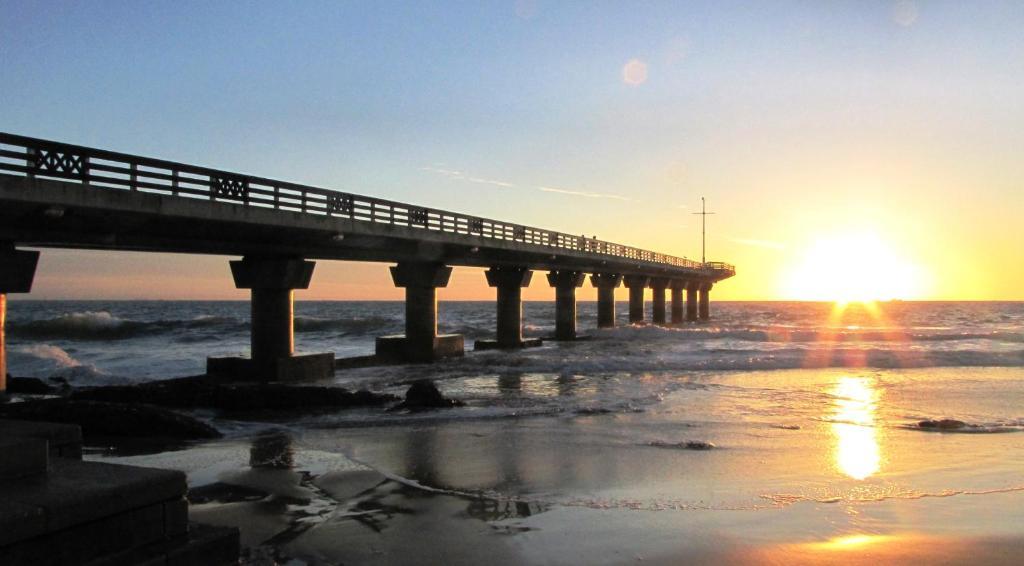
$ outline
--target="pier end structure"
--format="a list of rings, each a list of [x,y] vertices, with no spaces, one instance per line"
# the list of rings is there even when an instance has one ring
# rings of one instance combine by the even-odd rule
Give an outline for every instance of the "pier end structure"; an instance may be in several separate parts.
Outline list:
[[[700,320],[706,320],[710,318],[710,291],[713,286],[712,282],[701,282],[699,290],[699,301],[698,316]]]
[[[701,286],[700,281],[688,281],[686,288],[686,321],[696,321],[698,317],[698,310],[697,306],[698,292]]]

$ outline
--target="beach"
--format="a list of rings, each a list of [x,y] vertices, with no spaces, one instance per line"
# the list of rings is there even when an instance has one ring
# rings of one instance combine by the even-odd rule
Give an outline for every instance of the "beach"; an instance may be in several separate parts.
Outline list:
[[[465,407],[417,412],[364,408],[303,414],[244,416],[193,411],[226,437],[168,450],[129,451],[113,446],[92,446],[86,458],[182,470],[188,474],[192,520],[241,528],[244,559],[251,563],[508,564],[743,563],[1016,563],[1024,546],[1024,413],[1023,305],[1016,303],[895,303],[837,314],[829,304],[721,303],[712,322],[675,328],[627,327],[591,332],[591,340],[511,352],[476,353],[442,363],[339,370],[332,384],[400,395],[415,379],[433,379],[446,396],[465,401]],[[127,355],[151,340],[176,340],[173,320],[204,321],[211,304],[83,304],[37,323],[50,334],[14,346],[23,368],[44,366],[39,343],[63,350],[79,364],[47,369],[75,384],[155,379],[128,371]],[[299,314],[321,322],[299,323],[299,346],[336,342],[356,353],[375,329],[367,323],[354,332],[351,313],[367,304],[330,304],[349,316],[335,319],[300,303]],[[493,314],[487,303],[441,304],[442,323],[470,334]],[[103,340],[53,330],[60,320],[106,319]],[[527,306],[528,333],[547,332],[549,303],[532,303]],[[13,324],[29,329],[35,313],[11,308]],[[241,317],[216,323],[237,326],[237,341],[245,343]],[[581,304],[581,328],[591,322],[593,304]],[[158,352],[155,363],[174,368],[171,353]],[[182,349],[208,347],[193,333]],[[144,306],[164,318],[152,321],[137,314]]]

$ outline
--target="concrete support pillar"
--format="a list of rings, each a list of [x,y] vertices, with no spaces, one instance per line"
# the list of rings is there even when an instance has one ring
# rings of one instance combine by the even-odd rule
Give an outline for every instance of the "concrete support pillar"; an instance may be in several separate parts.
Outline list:
[[[400,263],[390,269],[395,286],[405,288],[405,335],[400,340],[401,357],[409,361],[428,362],[440,357],[438,350],[436,288],[447,286],[452,271],[451,267],[435,263]],[[460,355],[462,346],[459,339],[459,352],[452,351],[451,355]],[[380,341],[378,341],[378,353],[381,353]],[[398,339],[392,342],[399,343]]]
[[[293,307],[294,299],[294,290],[287,288],[251,288],[251,341],[252,359],[258,364],[262,362],[291,356],[294,352],[294,331],[293,327],[294,315]]]
[[[251,289],[251,367],[247,370],[259,379],[275,379],[284,377],[277,367],[294,354],[294,289],[308,289],[316,262],[295,258],[255,257],[247,256],[240,260],[231,261],[230,266],[236,289]]]
[[[6,390],[7,360],[6,355],[6,338],[5,334],[7,297],[7,293],[26,293],[30,292],[40,252],[17,250],[10,244],[0,245],[0,398],[4,397]]]
[[[686,320],[691,321],[697,320],[697,295],[700,284],[697,282],[689,282],[686,289]]]
[[[699,318],[703,320],[709,319],[710,315],[709,302],[709,293],[712,287],[712,283],[703,283],[700,288],[699,293]]]
[[[7,359],[6,358],[6,318],[7,296],[6,292],[0,292],[0,401],[3,401],[6,394]]]
[[[686,282],[681,280],[676,279],[671,281],[670,285],[671,295],[671,324],[681,324],[684,320],[684,313],[683,292],[686,287]]]
[[[625,277],[625,285],[629,290],[629,315],[630,323],[642,323],[645,317],[644,298],[644,292],[649,283],[650,278],[647,276],[630,275]]]
[[[575,340],[577,336],[576,325],[577,308],[575,290],[583,284],[585,277],[584,272],[574,271],[553,271],[547,274],[547,278],[550,285],[555,288],[556,296],[556,318],[555,339],[562,341]]]
[[[614,327],[616,322],[615,311],[615,305],[614,290],[622,283],[623,276],[616,274],[608,274],[596,273],[591,275],[590,279],[592,284],[598,291],[597,314],[597,326],[600,328],[609,328]]]
[[[666,309],[665,292],[670,282],[668,278],[655,277],[650,280],[649,284],[652,290],[652,302],[653,310],[652,321],[654,324],[663,325],[666,323]]]
[[[502,348],[515,348],[524,346],[522,328],[523,324],[521,291],[523,287],[528,287],[532,277],[532,271],[524,267],[511,267],[501,266],[488,269],[485,273],[488,285],[497,289],[497,347]]]

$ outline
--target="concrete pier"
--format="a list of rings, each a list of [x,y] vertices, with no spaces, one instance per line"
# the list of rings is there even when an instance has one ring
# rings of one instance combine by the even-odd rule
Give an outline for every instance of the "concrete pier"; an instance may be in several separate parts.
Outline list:
[[[6,392],[7,361],[6,350],[6,317],[7,293],[28,293],[31,289],[40,253],[33,251],[16,250],[12,244],[0,244],[0,399]]]
[[[437,304],[436,289],[446,287],[452,271],[451,267],[438,263],[402,262],[390,268],[392,278],[396,287],[405,288],[405,335],[378,337],[376,344],[376,355],[381,358],[417,362],[427,362],[446,357],[460,356],[464,354],[464,344],[462,335],[437,335]]]
[[[242,260],[231,261],[230,266],[236,289],[251,289],[251,359],[235,358],[208,358],[207,373],[213,376],[232,379],[271,381],[309,380],[329,377],[334,372],[334,355],[329,353],[300,356],[294,356],[294,289],[308,289],[316,263],[297,258],[245,256]]]
[[[686,289],[686,321],[693,321],[697,320],[697,296],[700,286],[700,282],[688,282]]]
[[[600,328],[612,328],[616,324],[614,291],[622,282],[623,276],[618,274],[599,273],[595,273],[590,276],[591,283],[597,290],[598,295],[597,299],[597,326]]]
[[[712,283],[704,283],[700,286],[699,295],[699,319],[704,320],[709,319],[710,315],[709,300],[709,293],[712,287]]]
[[[526,267],[510,266],[497,266],[484,271],[489,286],[497,289],[496,311],[497,317],[497,337],[495,341],[485,340],[478,340],[475,345],[475,349],[501,348],[518,348],[540,344],[539,340],[524,340],[523,336],[522,297],[522,288],[529,286],[532,276],[532,271]]]
[[[686,287],[686,282],[678,279],[673,279],[670,284],[671,306],[671,324],[681,324],[684,320],[684,311],[683,292]]]
[[[629,319],[631,324],[636,323],[642,323],[645,319],[644,296],[644,292],[651,278],[647,276],[629,275],[624,278],[625,285],[629,290]]]
[[[652,305],[653,309],[652,322],[658,325],[666,325],[666,309],[665,292],[670,282],[669,278],[656,277],[652,277],[649,283],[652,290]]]
[[[547,278],[550,285],[555,288],[556,296],[556,320],[555,339],[561,341],[569,341],[577,339],[577,327],[576,320],[577,316],[576,289],[584,284],[585,272],[565,270],[563,271],[552,271],[547,274]]]
[[[238,287],[252,290],[252,358],[209,358],[207,374],[265,380],[329,374],[333,363],[328,355],[296,356],[292,324],[295,289],[306,288],[315,260],[378,262],[390,264],[397,285],[406,289],[406,334],[377,338],[377,357],[422,362],[463,353],[462,336],[437,336],[437,287],[446,285],[452,266],[505,270],[559,272],[590,273],[598,294],[598,326],[615,326],[614,289],[628,273],[631,323],[644,321],[644,289],[652,277],[694,283],[686,316],[697,320],[700,286],[734,277],[735,266],[722,262],[696,261],[627,245],[511,222],[262,177],[0,132],[7,159],[0,159],[0,251],[14,258],[14,246],[233,256],[246,258],[231,265]],[[521,286],[514,283],[498,285],[498,342],[506,346],[527,344],[522,338]],[[559,289],[559,337],[572,337],[572,289]],[[655,292],[655,323],[664,323],[664,296]],[[16,272],[0,270],[0,281]],[[15,291],[0,286],[0,295]]]

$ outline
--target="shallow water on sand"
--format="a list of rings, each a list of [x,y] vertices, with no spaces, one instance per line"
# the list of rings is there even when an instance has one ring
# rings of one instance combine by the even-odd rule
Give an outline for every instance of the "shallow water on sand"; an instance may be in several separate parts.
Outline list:
[[[199,519],[244,525],[255,512],[263,522],[250,530],[249,544],[312,563],[354,562],[421,563],[425,559],[455,563],[599,563],[696,561],[720,563],[777,562],[929,561],[982,557],[981,562],[999,563],[1001,549],[1016,557],[1024,529],[1024,368],[919,368],[902,370],[822,369],[683,374],[652,372],[563,379],[559,374],[492,377],[451,377],[440,384],[445,391],[469,395],[470,407],[410,415],[341,413],[274,424],[291,438],[296,479],[283,481],[279,471],[248,470],[248,441],[264,424],[213,421],[235,438],[177,453],[130,457],[128,462],[188,469],[193,487],[216,483],[258,485],[266,494],[360,469],[374,476],[343,498],[322,491],[246,502],[208,502],[195,506]],[[514,416],[489,412],[495,398],[509,406],[537,406],[516,397],[560,398],[559,406],[580,409]],[[963,427],[939,431],[918,426],[919,421],[940,418],[964,420]],[[621,409],[595,411],[611,398],[624,399]],[[422,368],[388,368],[400,378]]]

